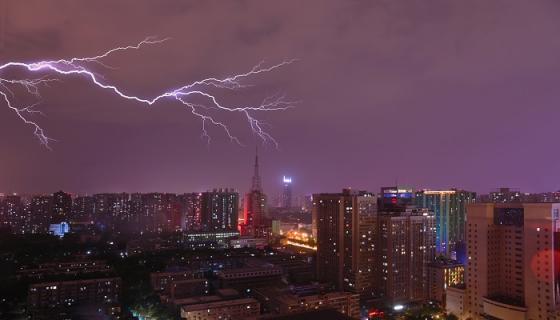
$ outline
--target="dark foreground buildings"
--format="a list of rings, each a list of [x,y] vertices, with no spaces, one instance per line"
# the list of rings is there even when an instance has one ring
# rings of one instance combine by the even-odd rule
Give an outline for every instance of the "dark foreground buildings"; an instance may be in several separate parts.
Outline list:
[[[316,246],[292,246],[278,232],[272,237],[261,182],[256,158],[253,184],[240,211],[239,195],[231,189],[217,189],[200,193],[99,194],[91,196],[73,196],[65,192],[27,197],[8,195],[0,199],[2,233],[13,232],[17,241],[45,241],[47,251],[56,242],[62,254],[43,257],[44,263],[27,254],[15,257],[29,242],[9,252],[2,251],[2,257],[16,270],[5,284],[21,281],[25,286],[28,315],[36,319],[73,319],[85,314],[100,315],[113,319],[127,319],[126,309],[138,316],[146,316],[153,312],[170,312],[175,319],[257,319],[334,309],[339,315],[356,319],[370,311],[369,315],[401,316],[428,302],[444,307],[461,319],[558,319],[560,295],[560,241],[559,204],[552,203],[555,193],[533,195],[501,190],[491,197],[480,196],[476,204],[474,193],[458,189],[414,192],[410,187],[384,187],[378,197],[369,192],[346,189],[339,193],[320,193],[313,196],[312,228],[316,236]],[[70,226],[70,232],[59,239],[40,235],[59,226]],[[132,300],[130,288],[150,287],[149,292],[134,292],[132,297],[145,297],[143,301]],[[309,237],[309,231],[294,230]],[[528,203],[525,199],[537,199],[537,203]]]

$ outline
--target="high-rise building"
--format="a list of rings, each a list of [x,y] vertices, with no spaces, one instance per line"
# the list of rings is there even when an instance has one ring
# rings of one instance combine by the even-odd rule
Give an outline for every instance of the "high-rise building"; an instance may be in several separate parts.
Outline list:
[[[428,266],[435,258],[435,242],[436,232],[434,215],[426,209],[408,208],[404,210],[388,211],[379,212],[377,218],[377,240],[375,254],[376,280],[375,285],[378,295],[388,303],[397,304],[424,300],[429,297]]]
[[[130,221],[130,210],[129,206],[130,202],[130,196],[126,193],[103,193],[103,194],[94,194],[94,219],[100,228],[105,229],[113,229],[111,230],[122,229],[128,231],[129,228],[136,227],[136,225],[131,224],[137,221]]]
[[[112,205],[111,195],[107,193],[102,194],[96,194],[92,197],[94,197],[94,219],[96,223],[104,225],[109,223],[110,209]]]
[[[374,239],[376,204],[376,199],[372,193],[364,192],[354,192],[346,188],[342,193],[328,194],[314,194],[313,214],[316,218],[317,228],[317,276],[319,281],[332,282],[338,290],[349,291],[359,293],[364,297],[371,296],[373,292],[375,237]]]
[[[557,192],[550,192],[535,194],[532,195],[534,199],[534,200],[529,202],[560,202],[560,191],[555,191]]]
[[[202,193],[187,193],[179,196],[180,202],[182,203],[184,215],[183,230],[188,232],[197,231],[201,231],[201,215],[202,197]]]
[[[442,190],[438,191],[426,190],[416,192],[415,202],[417,207],[427,208],[434,213],[435,217],[437,233],[436,234],[436,249],[438,254],[442,254],[453,259],[457,259],[457,246],[464,246],[465,240],[465,229],[466,205],[476,202],[476,193],[462,190],[452,189],[450,190]]]
[[[132,193],[134,194],[130,194],[129,204],[130,216],[130,225],[132,225],[131,229],[136,232],[139,232],[144,230],[143,222],[141,218],[143,213],[143,198],[142,194],[136,193]]]
[[[31,233],[47,233],[49,230],[49,226],[52,219],[52,196],[35,196],[31,199],[30,210],[30,217]]]
[[[53,202],[52,209],[53,210],[52,217],[53,221],[50,222],[54,223],[59,223],[64,221],[68,221],[71,216],[72,204],[72,199],[71,195],[62,191],[58,191],[52,195]]]
[[[164,195],[161,193],[150,193],[148,194],[142,194],[142,201],[141,208],[142,210],[139,219],[140,223],[143,227],[145,231],[152,232],[157,232],[158,230],[159,219],[158,218],[164,210]]]
[[[238,231],[238,216],[239,194],[232,189],[213,189],[215,190],[202,193],[201,220],[204,231],[218,232],[223,231]]]
[[[519,203],[524,201],[524,194],[519,191],[520,190],[516,190],[509,188],[504,188],[500,188],[496,191],[492,192],[488,195],[484,195],[481,197],[482,202],[505,203]]]
[[[306,212],[311,212],[313,207],[313,196],[311,195],[307,195],[303,196],[302,210]]]
[[[553,192],[535,193],[524,193],[514,189],[508,188],[501,188],[496,191],[483,195],[479,196],[479,202],[488,203],[510,203],[533,202],[550,202],[555,203],[560,202],[560,191]]]
[[[374,284],[375,282],[375,253],[377,240],[375,236],[376,234],[375,230],[377,226],[377,220],[375,216],[376,205],[375,200],[371,199],[357,199],[355,204],[358,206],[359,218],[354,222],[357,226],[358,234],[351,236],[353,245],[352,246],[353,255],[351,260],[352,266],[348,266],[347,270],[354,278],[350,277],[349,280],[354,280],[356,289],[351,291],[358,293],[365,298],[369,298],[375,294]]]
[[[176,194],[168,193],[162,194],[162,210],[157,214],[156,219],[156,231],[159,233],[165,233],[176,232],[181,230],[182,218],[182,207],[179,202]]]
[[[260,237],[267,236],[270,232],[270,223],[267,218],[267,198],[262,189],[261,180],[259,170],[258,153],[255,157],[254,170],[251,189],[245,196],[244,207],[244,223],[242,226],[242,234]]]
[[[293,194],[292,185],[292,179],[291,177],[283,176],[283,181],[282,179],[283,185],[283,190],[281,200],[281,207],[286,208],[291,208],[293,204],[292,201]]]
[[[23,233],[24,229],[25,221],[25,214],[24,205],[20,196],[15,194],[6,196],[0,204],[0,227],[6,227],[14,233]]]
[[[91,196],[79,196],[74,198],[72,208],[72,215],[75,219],[82,220],[92,220],[93,218],[95,206],[95,199]]]
[[[398,186],[392,187],[381,187],[381,193],[379,196],[379,206],[380,210],[393,210],[399,208],[403,208],[410,205],[414,204],[414,193],[412,187]]]
[[[484,203],[469,205],[467,209],[467,246],[468,261],[465,274],[466,286],[464,294],[464,314],[458,315],[461,319],[506,319],[510,320],[527,319],[558,319],[560,298],[560,204],[550,203]]]

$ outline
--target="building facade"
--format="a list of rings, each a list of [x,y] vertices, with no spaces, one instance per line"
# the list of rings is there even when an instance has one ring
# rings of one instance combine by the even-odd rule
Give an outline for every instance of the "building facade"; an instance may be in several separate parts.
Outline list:
[[[0,203],[0,227],[9,229],[14,233],[23,233],[25,230],[25,214],[24,205],[22,199],[19,195],[7,195]]]
[[[560,222],[559,218],[560,204],[550,203],[485,203],[469,205],[467,213],[467,248],[468,262],[466,268],[466,285],[463,318],[480,319],[506,319],[510,320],[527,319],[556,319],[560,295]]]
[[[296,314],[314,310],[328,309],[335,310],[341,314],[347,316],[352,319],[358,319],[360,316],[360,295],[348,292],[332,292],[321,294],[314,294],[300,295],[293,293],[277,292],[274,290],[261,290],[261,298],[267,306],[273,312],[285,315]]]
[[[464,286],[464,265],[453,260],[443,259],[437,259],[436,261],[428,265],[429,300],[437,302],[444,306],[446,305],[446,290],[450,287],[459,287]]]
[[[396,186],[392,187],[382,187],[381,192],[379,196],[379,206],[380,210],[392,210],[409,206],[414,204],[414,193],[413,188],[404,186]]]
[[[375,228],[376,200],[373,194],[361,191],[357,193],[346,188],[342,193],[332,194],[317,194],[313,196],[314,202],[313,212],[317,225],[317,276],[319,281],[332,282],[338,290],[355,292],[365,297],[373,294],[374,262],[375,241],[374,232]]]
[[[87,303],[106,304],[114,303],[119,301],[121,289],[121,278],[95,278],[97,279],[79,280],[50,282],[40,283],[30,285],[28,292],[28,307],[31,309],[48,309],[64,307],[70,307],[74,305]]]
[[[53,219],[52,223],[68,222],[68,220],[71,216],[72,204],[72,199],[71,195],[62,191],[58,191],[52,195],[52,219]]]
[[[457,259],[457,252],[462,250],[457,247],[465,245],[465,227],[466,209],[467,205],[476,202],[476,193],[462,190],[451,189],[453,190],[442,190],[438,191],[426,190],[416,192],[415,202],[417,207],[427,208],[434,213],[436,224],[436,249],[437,253],[453,259]]]
[[[292,183],[292,179],[291,177],[283,176],[283,191],[282,191],[280,207],[285,208],[291,208],[293,205],[293,194]]]
[[[428,265],[435,260],[435,240],[436,232],[434,215],[426,209],[408,209],[395,211],[383,211],[378,214],[377,229],[377,241],[375,253],[376,282],[377,295],[391,304],[425,300],[429,297],[428,273]]]
[[[250,298],[240,298],[242,299],[237,299],[204,303],[188,305],[181,307],[181,319],[190,320],[212,320],[243,319],[248,320],[257,319],[260,315],[260,305],[257,300]]]
[[[217,232],[226,231],[238,231],[238,218],[239,194],[232,189],[213,189],[215,190],[202,193],[201,218],[202,229],[205,231]]]

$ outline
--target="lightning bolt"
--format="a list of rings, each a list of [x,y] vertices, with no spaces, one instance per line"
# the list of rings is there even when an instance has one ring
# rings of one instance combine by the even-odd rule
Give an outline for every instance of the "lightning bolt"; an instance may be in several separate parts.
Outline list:
[[[192,114],[200,119],[202,123],[202,135],[210,143],[210,137],[206,126],[211,125],[219,128],[227,135],[230,140],[242,145],[241,141],[233,133],[228,125],[208,113],[211,109],[216,111],[241,114],[247,121],[252,132],[265,142],[272,142],[277,148],[278,142],[265,129],[265,124],[254,115],[261,112],[282,111],[293,107],[298,102],[286,100],[285,95],[275,95],[267,97],[258,105],[238,106],[233,106],[226,103],[216,94],[212,94],[209,88],[233,90],[243,89],[251,85],[245,83],[245,79],[261,74],[271,72],[293,63],[295,59],[283,61],[273,65],[265,65],[263,61],[246,72],[222,78],[212,77],[186,84],[152,97],[143,97],[127,93],[116,85],[110,83],[101,75],[92,70],[91,65],[96,64],[106,68],[112,68],[103,62],[103,59],[120,52],[140,49],[144,46],[160,44],[168,40],[149,37],[136,44],[114,48],[94,56],[42,61],[30,63],[18,62],[8,62],[0,65],[0,96],[9,108],[14,111],[23,122],[31,127],[42,145],[50,149],[49,143],[54,140],[48,136],[43,128],[36,122],[31,119],[33,114],[43,114],[36,108],[41,99],[40,88],[48,85],[60,79],[47,76],[31,79],[13,79],[1,77],[2,71],[12,68],[19,68],[31,73],[42,73],[60,76],[79,75],[90,81],[94,85],[100,88],[111,92],[120,98],[134,101],[151,106],[165,99],[171,99],[185,106]],[[38,101],[34,104],[28,105],[17,105],[14,101],[16,97],[15,88],[23,89]],[[196,97],[203,99],[204,103],[196,103],[192,100]]]

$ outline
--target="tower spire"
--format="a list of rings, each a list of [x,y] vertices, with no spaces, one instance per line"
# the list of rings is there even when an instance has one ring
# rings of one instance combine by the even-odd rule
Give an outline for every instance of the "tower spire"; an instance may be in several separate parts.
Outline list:
[[[252,190],[255,191],[261,191],[261,178],[259,172],[258,152],[258,146],[256,146],[255,153],[254,173],[252,181]]]

